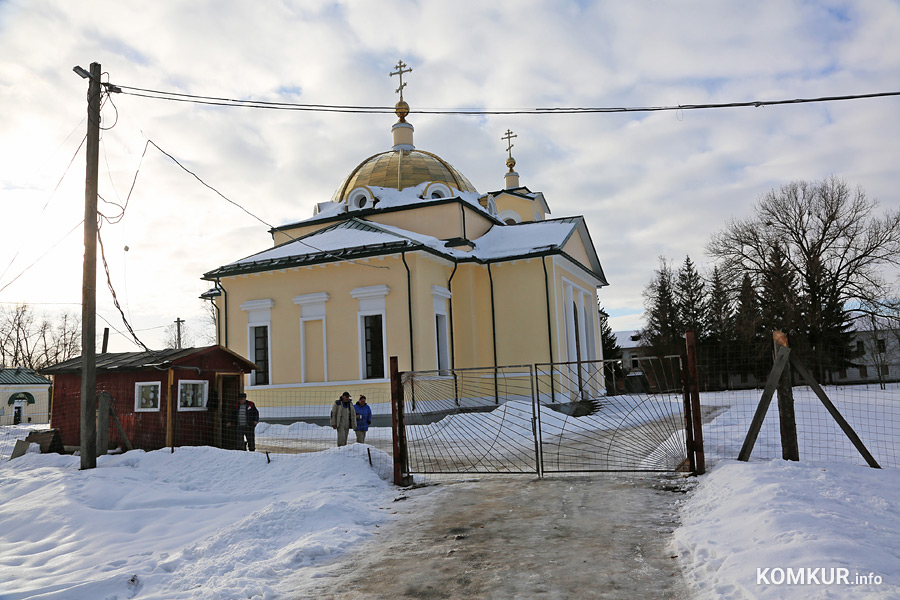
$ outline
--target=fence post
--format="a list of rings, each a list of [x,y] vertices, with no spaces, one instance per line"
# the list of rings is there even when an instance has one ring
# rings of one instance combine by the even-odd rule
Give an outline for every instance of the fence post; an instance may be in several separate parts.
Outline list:
[[[97,404],[98,410],[97,415],[96,456],[105,456],[109,449],[109,422],[110,408],[112,397],[108,391],[102,391],[97,396]]]
[[[777,389],[779,420],[783,460],[799,461],[799,453],[793,395],[792,391],[791,370],[789,365],[782,372]],[[773,333],[773,341],[776,351],[779,346],[789,347],[787,335],[776,329]]]
[[[702,429],[702,416],[700,404],[699,383],[699,377],[697,363],[695,335],[693,331],[686,331],[685,336],[688,363],[687,367],[689,375],[689,390],[693,427],[693,443],[696,467],[695,474],[700,475],[705,473],[705,458]]]
[[[392,421],[394,484],[400,486],[406,486],[411,485],[412,479],[408,472],[407,450],[405,428],[403,392],[398,365],[398,360],[396,356],[391,356],[390,362]]]
[[[685,438],[685,442],[690,473],[696,473],[696,464],[694,448],[692,411],[689,384],[690,377],[687,366],[687,356],[686,353],[682,356],[681,372],[682,380],[684,418]]]

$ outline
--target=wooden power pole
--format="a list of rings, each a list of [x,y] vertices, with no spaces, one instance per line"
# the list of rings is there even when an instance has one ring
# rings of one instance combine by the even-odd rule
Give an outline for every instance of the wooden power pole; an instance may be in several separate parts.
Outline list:
[[[181,350],[182,346],[182,342],[181,327],[185,321],[177,317],[175,323],[176,325],[176,348]]]
[[[88,128],[87,132],[84,234],[84,248],[82,307],[82,355],[80,452],[82,469],[96,468],[97,433],[96,358],[96,264],[97,226],[98,168],[101,94],[101,65],[93,62],[90,67],[87,116]],[[76,72],[82,74],[83,70],[76,66]]]

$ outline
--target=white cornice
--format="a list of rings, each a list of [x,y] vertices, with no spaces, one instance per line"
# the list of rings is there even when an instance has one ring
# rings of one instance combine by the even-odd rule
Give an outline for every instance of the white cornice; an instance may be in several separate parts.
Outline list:
[[[293,298],[293,302],[298,305],[304,306],[305,305],[320,304],[329,301],[330,295],[326,292],[319,293],[300,295]]]
[[[390,290],[387,285],[377,285],[373,286],[361,287],[353,289],[350,293],[352,297],[357,299],[379,297],[386,296]]]
[[[274,300],[270,299],[259,299],[257,300],[252,300],[244,302],[240,306],[241,310],[247,311],[260,310],[270,309],[274,307]]]

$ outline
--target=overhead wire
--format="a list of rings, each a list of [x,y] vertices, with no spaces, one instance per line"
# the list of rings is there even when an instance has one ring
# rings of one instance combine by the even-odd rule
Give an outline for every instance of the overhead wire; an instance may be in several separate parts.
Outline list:
[[[739,102],[685,104],[654,106],[592,107],[540,107],[520,109],[479,109],[475,108],[455,109],[431,108],[410,109],[409,114],[494,115],[529,115],[651,112],[753,107],[842,101],[900,96],[900,90],[872,93],[771,100],[755,100]],[[393,113],[397,108],[389,106],[375,106],[293,103],[229,98],[190,94],[119,85],[122,94],[155,99],[200,104],[276,110],[374,114]]]

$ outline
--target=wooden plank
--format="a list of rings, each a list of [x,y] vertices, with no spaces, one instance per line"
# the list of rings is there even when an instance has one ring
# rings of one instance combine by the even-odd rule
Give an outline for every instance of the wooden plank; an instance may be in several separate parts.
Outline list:
[[[795,357],[790,357],[794,366],[812,389],[845,434],[864,458],[869,466],[873,468],[881,468],[864,444],[850,425],[843,417],[825,393],[808,369]]]
[[[748,461],[756,441],[775,390],[790,356],[790,348],[783,346],[779,346],[776,355],[775,364],[770,372],[759,404],[739,454],[737,460]]]
[[[109,413],[113,420],[116,427],[123,439],[126,447],[126,449],[130,451],[134,449],[131,443],[112,406],[110,406]]]
[[[97,405],[98,409],[97,418],[97,456],[106,455],[109,450],[109,414],[111,410],[112,402],[112,395],[107,391],[101,391],[97,397]]]

